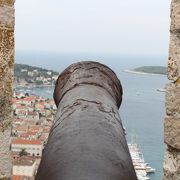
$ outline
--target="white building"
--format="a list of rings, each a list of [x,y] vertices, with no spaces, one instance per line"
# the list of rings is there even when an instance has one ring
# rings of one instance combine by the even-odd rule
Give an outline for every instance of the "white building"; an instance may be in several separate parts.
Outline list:
[[[21,157],[16,160],[14,160],[13,164],[12,175],[26,176],[32,178],[34,177],[36,170],[36,160],[28,157],[27,156],[23,156]]]
[[[29,71],[28,72],[28,76],[32,76],[31,77],[35,74],[33,72]]]
[[[18,138],[17,138],[13,140],[11,146],[11,151],[14,152],[20,152],[24,149],[30,156],[41,156],[42,154],[43,146],[40,140],[29,140]]]
[[[21,69],[21,72],[27,72],[27,69]]]
[[[49,71],[48,70],[47,74],[50,75],[53,73]]]

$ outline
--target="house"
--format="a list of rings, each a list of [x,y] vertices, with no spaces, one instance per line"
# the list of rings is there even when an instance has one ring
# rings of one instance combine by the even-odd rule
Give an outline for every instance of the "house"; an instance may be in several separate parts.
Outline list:
[[[36,81],[41,81],[45,78],[41,76],[39,77],[38,78],[37,76]]]
[[[27,69],[21,69],[21,72],[27,72]]]
[[[53,73],[50,71],[48,71],[47,74],[50,75]]]
[[[15,92],[14,97],[18,99],[20,99],[24,97],[25,97],[24,93],[20,92]]]
[[[41,112],[45,107],[45,102],[43,101],[39,101],[41,102],[37,102],[35,105],[35,109]]]
[[[48,100],[45,105],[45,108],[50,108],[54,110],[58,109],[57,108],[54,102],[54,100]]]
[[[28,126],[24,125],[20,125],[16,127],[13,127],[12,132],[12,133],[18,135],[16,136],[20,136],[22,134],[27,132],[28,130]]]
[[[19,117],[23,117],[21,118],[26,117],[27,113],[28,113],[28,109],[23,106],[19,105],[15,107],[17,108],[14,109],[14,113]]]
[[[25,139],[32,140],[33,139],[37,139],[39,134],[37,132],[33,132],[29,131],[25,133],[23,133],[18,137]]]
[[[58,75],[56,76],[52,76],[52,79],[56,81],[58,79]]]
[[[12,107],[14,111],[17,107],[21,106],[22,102],[21,99],[17,99],[13,98],[12,101]]]
[[[33,112],[34,111],[34,107],[32,106],[28,106],[25,108],[27,108],[29,112]]]
[[[37,112],[28,112],[26,118],[29,119],[33,119],[34,121],[38,121],[39,119],[39,113]]]
[[[17,175],[12,175],[11,180],[34,180],[34,178],[29,177],[25,176]]]
[[[35,96],[27,96],[22,99],[21,100],[21,104],[28,106],[32,106],[35,102],[37,97]]]
[[[24,120],[19,118],[15,119],[14,118],[13,125],[16,126],[21,126],[24,122]]]
[[[34,69],[33,71],[35,74],[39,74],[38,69]]]
[[[25,176],[30,179],[31,178],[33,179],[35,175],[36,169],[36,160],[30,157],[26,156],[21,156],[23,157],[20,157],[14,160],[13,163],[12,174],[18,176]]]
[[[29,71],[28,72],[28,76],[29,76],[33,77],[34,73],[35,72]]]
[[[31,126],[29,129],[30,133],[31,132],[39,133],[43,131],[43,128],[39,125],[40,126],[36,125],[35,126]]]
[[[19,138],[17,138],[13,140],[11,144],[11,151],[14,152],[20,152],[24,149],[30,156],[41,156],[42,154],[43,146],[40,140],[30,140]]]

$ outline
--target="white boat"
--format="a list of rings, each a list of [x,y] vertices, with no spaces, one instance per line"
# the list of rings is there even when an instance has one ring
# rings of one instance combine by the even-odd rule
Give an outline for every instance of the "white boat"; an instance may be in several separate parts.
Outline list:
[[[155,169],[149,166],[146,166],[146,172],[149,173],[154,173],[155,171]]]
[[[149,173],[154,173],[155,171],[155,169],[150,167],[148,164],[149,163],[145,163],[143,155],[139,148],[137,143],[129,143],[128,145],[130,153],[133,163],[136,173],[138,180],[147,180],[150,178],[146,175]]]
[[[164,88],[158,88],[157,91],[162,92],[166,92],[166,89]]]

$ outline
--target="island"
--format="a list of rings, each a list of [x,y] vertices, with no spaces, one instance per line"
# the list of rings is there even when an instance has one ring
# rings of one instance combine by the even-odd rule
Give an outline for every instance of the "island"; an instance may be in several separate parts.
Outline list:
[[[161,66],[141,66],[143,67],[139,67],[131,70],[124,70],[124,72],[139,74],[144,74],[159,75],[166,75],[167,73],[167,67]]]

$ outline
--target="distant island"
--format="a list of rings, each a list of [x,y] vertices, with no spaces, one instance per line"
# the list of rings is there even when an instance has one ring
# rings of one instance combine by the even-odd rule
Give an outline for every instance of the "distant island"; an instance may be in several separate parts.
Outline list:
[[[31,66],[23,64],[15,64],[14,69],[14,81],[15,87],[20,86],[24,87],[29,86],[52,86],[54,85],[56,80],[58,77],[59,73],[52,70],[48,70],[43,68]]]
[[[167,68],[163,66],[141,66],[143,67],[139,67],[131,70],[124,70],[124,72],[133,73],[140,74],[144,74],[159,75],[166,75],[167,73]]]

